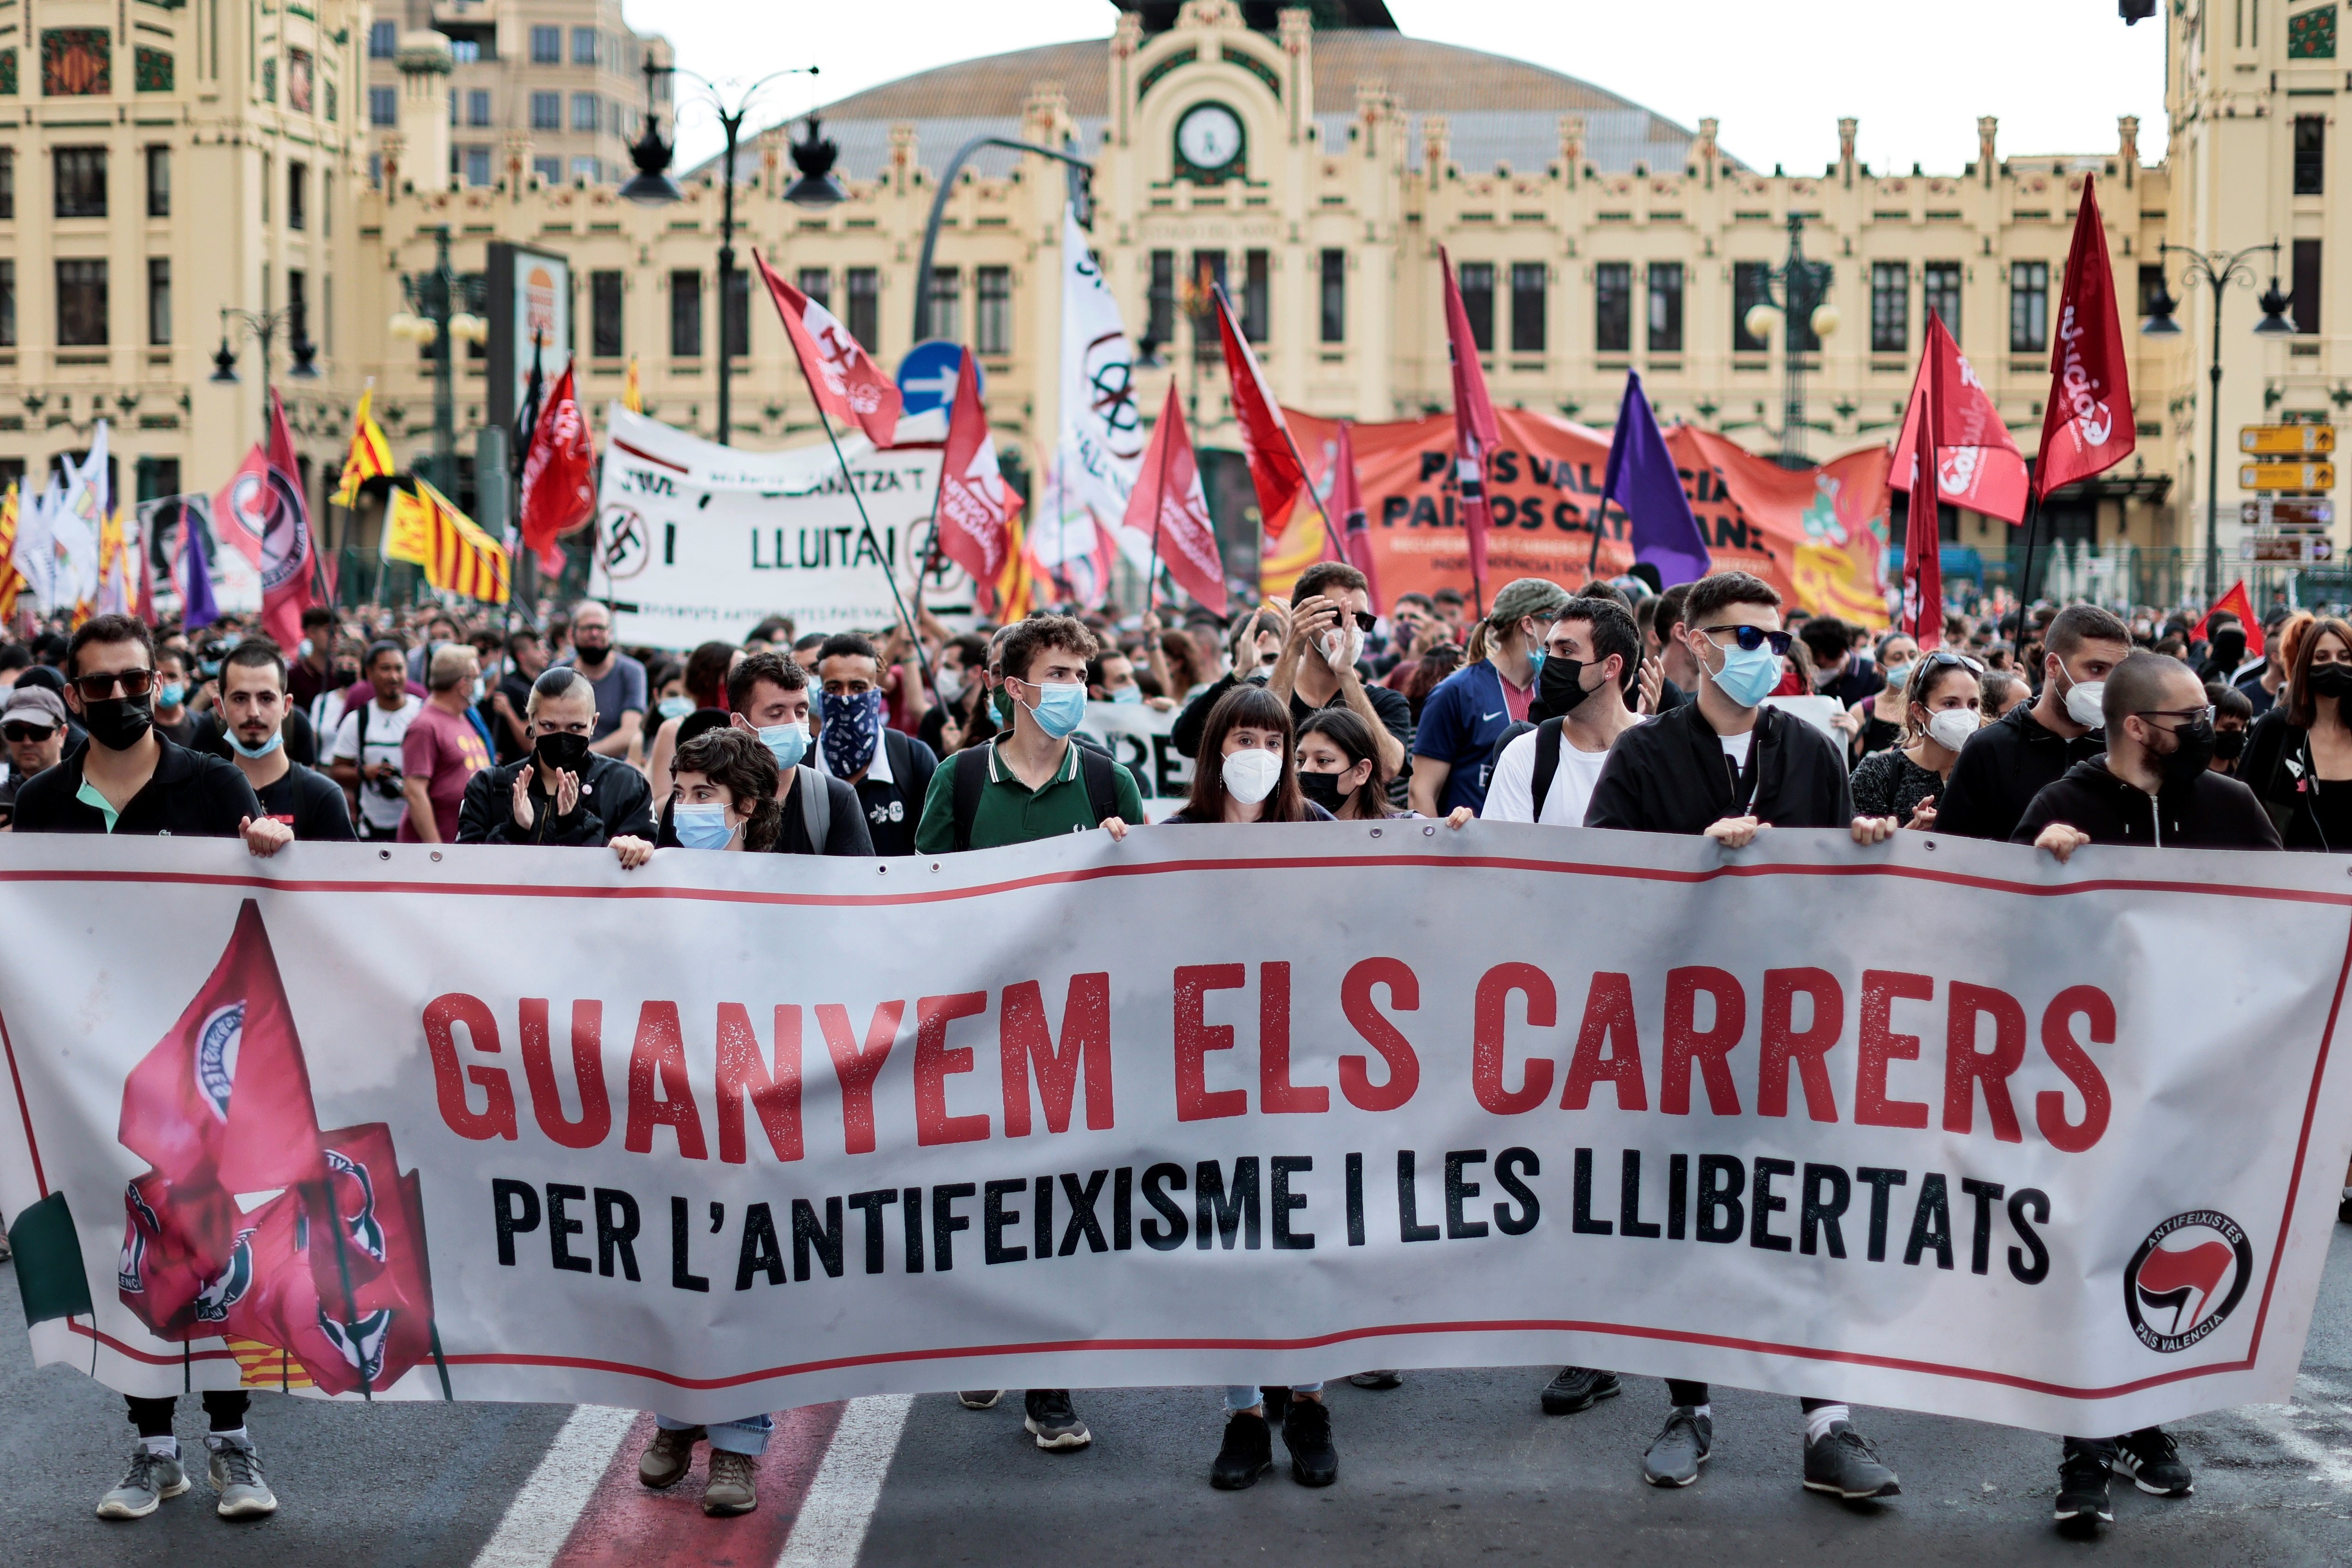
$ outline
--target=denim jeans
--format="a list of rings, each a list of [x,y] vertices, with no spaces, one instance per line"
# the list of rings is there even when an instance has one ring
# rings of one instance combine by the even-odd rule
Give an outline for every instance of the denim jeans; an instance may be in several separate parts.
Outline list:
[[[656,1413],[658,1429],[672,1431],[687,1430],[698,1426],[704,1426],[711,1449],[758,1457],[763,1454],[769,1443],[773,1426],[772,1416],[767,1414],[720,1423],[695,1423]]]

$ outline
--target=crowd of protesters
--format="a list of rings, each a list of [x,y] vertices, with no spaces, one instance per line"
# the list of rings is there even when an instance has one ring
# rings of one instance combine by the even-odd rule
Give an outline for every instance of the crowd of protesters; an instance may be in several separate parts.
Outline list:
[[[1150,821],[1138,782],[1087,728],[1090,703],[1148,704],[1172,715],[1172,745],[1194,763],[1190,791],[1166,825],[1360,821],[1413,816],[1706,836],[1734,852],[1771,828],[1834,828],[1868,846],[1909,830],[2011,841],[2066,860],[2084,844],[2352,851],[2352,624],[2276,609],[2259,626],[2087,606],[1949,616],[1937,647],[1793,611],[1760,579],[1726,572],[1659,593],[1633,577],[1570,590],[1537,577],[1502,584],[1482,614],[1455,593],[1406,594],[1380,614],[1360,572],[1328,561],[1307,569],[1286,596],[1234,614],[1052,614],[957,633],[919,610],[914,626],[803,636],[782,617],[684,655],[618,647],[607,606],[546,607],[522,629],[432,605],[404,614],[308,611],[298,647],[283,649],[229,618],[192,636],[110,615],[0,649],[0,831],[238,837],[261,858],[300,839],[559,846],[609,855],[631,870],[672,849],[865,857],[949,853],[1099,829],[1117,841]],[[1229,1387],[1213,1485],[1244,1489],[1272,1469],[1276,1430],[1302,1485],[1333,1483],[1339,1459],[1322,1384]],[[2079,1527],[2107,1520],[2113,1473],[2158,1496],[2187,1496],[2193,1477],[2163,1431],[2063,1441],[2055,1514]],[[706,1511],[751,1510],[771,1416],[698,1425],[663,1415],[639,1464],[646,1486],[676,1486],[707,1442]],[[1802,1399],[1802,1485],[1848,1500],[1896,1496],[1901,1484],[1840,1401]],[[130,1399],[139,1446],[100,1514],[137,1519],[188,1488],[168,1399]],[[236,1393],[205,1394],[210,1478],[224,1517],[256,1517],[276,1509]],[[1653,1485],[1693,1485],[1716,1442],[1706,1384],[1670,1379],[1666,1419],[1641,1462]],[[1040,1448],[1074,1449],[1092,1441],[1066,1389],[1027,1389],[1024,1421]],[[1540,1392],[1544,1410],[1572,1415],[1622,1391],[1614,1373],[1568,1366]],[[961,1391],[970,1408],[993,1406],[1002,1390]],[[1396,1387],[1400,1373],[1370,1371],[1359,1386]]]

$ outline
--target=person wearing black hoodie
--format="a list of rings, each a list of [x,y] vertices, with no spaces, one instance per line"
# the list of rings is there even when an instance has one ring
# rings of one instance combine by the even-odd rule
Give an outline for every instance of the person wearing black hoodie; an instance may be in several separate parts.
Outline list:
[[[2084,845],[2279,850],[2282,843],[2268,814],[2244,783],[2210,770],[2214,743],[2213,710],[2195,672],[2177,658],[2135,650],[2108,672],[2102,699],[2106,752],[2078,763],[2036,795],[2012,836],[2012,841],[2048,850],[2063,863]],[[2092,1530],[2113,1520],[2108,1493],[2110,1472],[2119,1468],[2147,1494],[2180,1499],[2193,1490],[2193,1475],[2168,1435],[2155,1426],[2116,1437],[2064,1437],[2054,1516],[2062,1525]]]
[[[2042,788],[2062,777],[2070,767],[2103,752],[2101,683],[2132,647],[2129,628],[2114,615],[2095,605],[2075,604],[2059,611],[2043,633],[2042,685],[2032,705],[2021,704],[1969,738],[1946,783],[1935,826],[1940,834],[2004,841],[2011,837],[2022,815]]]

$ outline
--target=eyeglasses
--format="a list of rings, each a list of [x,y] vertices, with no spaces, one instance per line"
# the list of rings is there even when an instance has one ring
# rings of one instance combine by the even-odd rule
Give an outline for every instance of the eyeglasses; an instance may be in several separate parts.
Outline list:
[[[1755,651],[1769,645],[1775,657],[1787,655],[1792,640],[1792,634],[1786,631],[1770,631],[1756,626],[1726,625],[1703,628],[1703,634],[1713,639],[1717,633],[1728,632],[1733,634],[1738,646],[1744,651]]]
[[[1373,631],[1377,624],[1378,617],[1370,611],[1359,611],[1354,613],[1355,624],[1360,630],[1368,636]]]
[[[151,668],[133,668],[118,672],[96,673],[75,678],[70,683],[86,703],[105,700],[114,696],[118,683],[123,697],[134,700],[148,695],[153,688],[156,673]]]
[[[2145,710],[2137,715],[2144,719],[2162,717],[2182,720],[2184,726],[2192,726],[2200,722],[2210,724],[2214,721],[2217,710],[2212,704],[2189,709]]]
[[[0,726],[0,738],[13,743],[22,743],[45,742],[58,734],[58,726],[40,726],[26,722],[13,722]]]

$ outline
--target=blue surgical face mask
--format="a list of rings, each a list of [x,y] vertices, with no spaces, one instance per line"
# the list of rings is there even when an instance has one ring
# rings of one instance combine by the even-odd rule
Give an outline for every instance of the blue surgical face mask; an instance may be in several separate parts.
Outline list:
[[[156,701],[157,707],[168,709],[179,706],[184,699],[185,688],[183,683],[164,683],[158,688]]]
[[[704,805],[679,805],[673,809],[673,826],[682,847],[698,849],[721,849],[734,837],[735,828],[727,822],[727,806],[718,804]]]
[[[283,734],[282,730],[272,732],[266,743],[257,747],[248,746],[240,741],[233,730],[226,737],[232,747],[238,754],[249,759],[257,759],[268,756],[277,751],[283,744]]]
[[[1706,672],[1726,697],[1740,708],[1755,708],[1781,680],[1780,659],[1766,646],[1749,651],[1735,646],[1719,649],[1725,658],[1721,671]]]
[[[805,720],[797,720],[789,724],[760,728],[756,732],[761,742],[769,748],[781,768],[789,769],[798,765],[807,752],[811,736]]]
[[[1131,685],[1110,689],[1108,700],[1114,704],[1122,705],[1141,704],[1143,694],[1139,685]]]
[[[661,699],[657,705],[658,715],[665,721],[683,718],[694,710],[694,705],[691,700],[683,696],[672,696]]]
[[[1039,700],[1034,706],[1026,705],[1041,729],[1052,738],[1065,739],[1079,728],[1085,717],[1086,689],[1082,683],[1038,684]]]

